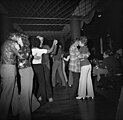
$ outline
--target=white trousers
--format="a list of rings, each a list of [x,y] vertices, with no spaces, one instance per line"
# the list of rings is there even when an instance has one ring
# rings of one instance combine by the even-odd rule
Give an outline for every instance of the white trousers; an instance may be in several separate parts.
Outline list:
[[[20,115],[20,119],[23,120],[31,120],[31,112],[32,112],[40,106],[39,102],[37,100],[34,95],[32,96],[33,79],[34,74],[32,68],[33,67],[27,67],[29,68],[20,69],[19,72],[21,78],[20,83],[21,81],[21,91],[19,95],[18,92],[17,83],[15,86],[13,98],[12,103],[12,109],[13,115],[17,115],[18,114]]]
[[[116,115],[116,120],[123,120],[123,87],[122,85],[120,96],[118,105]]]
[[[8,116],[8,112],[10,107],[11,102],[14,88],[16,75],[16,67],[15,65],[3,64],[2,63],[0,70],[1,81],[2,91],[0,98],[0,119],[2,120],[6,120]]]
[[[91,63],[90,65],[82,66],[81,69],[80,77],[79,81],[78,96],[82,98],[85,98],[86,96],[90,97],[94,97],[93,85],[92,85],[91,70],[92,70]]]

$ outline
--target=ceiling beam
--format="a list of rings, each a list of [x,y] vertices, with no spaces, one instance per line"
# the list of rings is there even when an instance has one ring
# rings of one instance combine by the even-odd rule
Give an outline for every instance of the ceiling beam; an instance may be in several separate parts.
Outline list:
[[[72,18],[48,18],[34,17],[7,17],[10,19],[25,19],[30,20],[28,19],[37,20],[65,20],[70,21],[74,18],[70,17]],[[79,17],[75,19],[77,20],[81,20],[85,18],[82,16]],[[73,14],[73,16],[74,16],[74,15]]]
[[[47,18],[35,17],[10,17],[8,18],[15,19],[33,19],[46,20],[46,19],[53,20],[71,20],[71,18]]]
[[[67,25],[69,24],[26,24],[22,23],[20,24],[16,23],[19,25],[30,25],[28,26],[32,25],[36,26],[34,25],[38,25],[42,26],[41,25],[43,26],[54,25],[52,26],[56,25],[60,26]]]

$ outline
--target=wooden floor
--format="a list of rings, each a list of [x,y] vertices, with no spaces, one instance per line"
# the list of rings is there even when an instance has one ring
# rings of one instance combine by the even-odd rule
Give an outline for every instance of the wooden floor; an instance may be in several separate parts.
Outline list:
[[[110,96],[104,92],[104,94],[99,91],[95,92],[95,99],[93,100],[88,99],[84,100],[75,100],[77,99],[70,100],[69,97],[68,91],[68,87],[60,87],[60,86],[54,88],[54,101],[53,103],[49,103],[49,102],[42,106],[38,109],[32,114],[33,118],[33,120],[115,120],[116,108],[116,104],[115,100],[111,99],[113,98],[113,93],[112,95],[110,90]]]
[[[117,107],[117,102],[114,91],[113,89],[106,90],[106,91],[99,88],[95,88],[95,97],[93,100],[89,99],[83,100],[79,100],[75,99],[71,100],[69,98],[69,94],[68,89],[70,89],[71,88],[67,87],[58,86],[53,89],[54,95],[54,101],[51,103],[47,102],[47,103],[43,105],[34,112],[32,114],[32,120],[115,120],[115,118]],[[14,120],[17,118],[13,118],[11,114],[10,115],[9,120]]]

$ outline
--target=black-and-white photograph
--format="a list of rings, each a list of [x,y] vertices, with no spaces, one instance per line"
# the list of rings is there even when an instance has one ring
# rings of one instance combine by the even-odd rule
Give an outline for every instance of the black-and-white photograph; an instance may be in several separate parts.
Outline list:
[[[123,48],[122,44],[123,36],[123,0],[0,0],[0,75],[0,120],[123,120]]]

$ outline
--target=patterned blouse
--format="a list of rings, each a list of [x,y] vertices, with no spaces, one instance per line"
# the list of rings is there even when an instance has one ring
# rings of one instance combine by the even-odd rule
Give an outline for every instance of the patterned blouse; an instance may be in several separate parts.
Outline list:
[[[4,64],[10,64],[15,65],[16,63],[16,58],[18,54],[18,48],[19,50],[17,43],[16,42],[9,39],[8,40],[4,42],[1,48],[1,63]]]
[[[24,46],[19,48],[21,49],[18,51],[19,53],[22,57],[20,57],[22,58],[18,57],[18,68],[21,69],[26,68],[31,66],[31,51],[29,45],[24,43]]]

